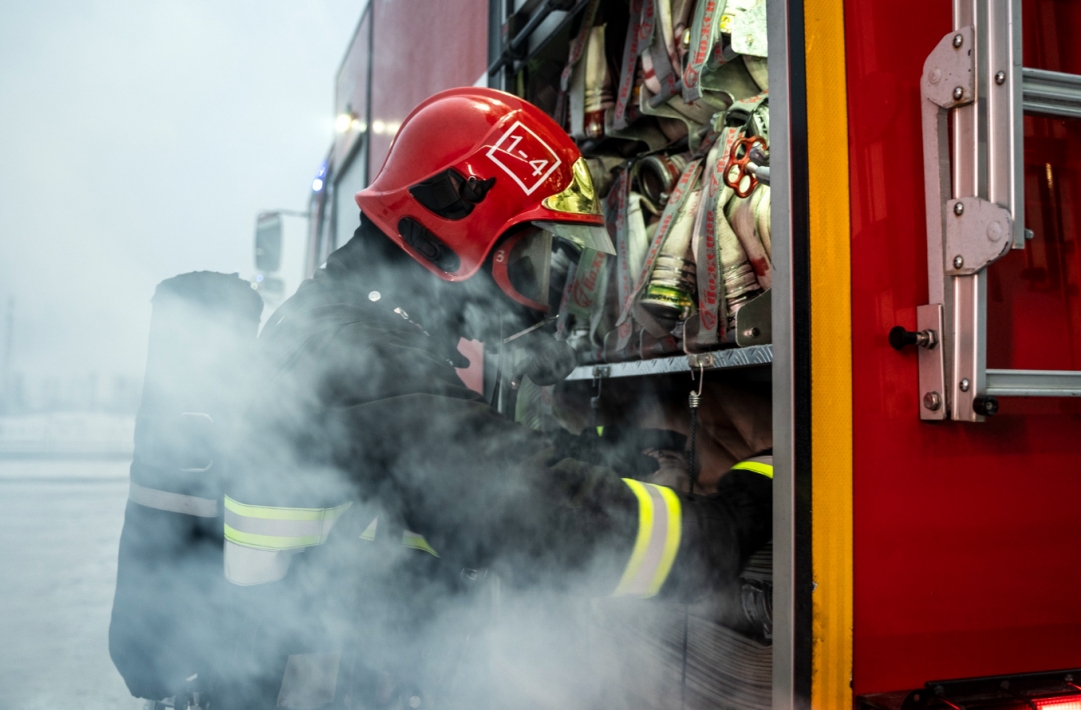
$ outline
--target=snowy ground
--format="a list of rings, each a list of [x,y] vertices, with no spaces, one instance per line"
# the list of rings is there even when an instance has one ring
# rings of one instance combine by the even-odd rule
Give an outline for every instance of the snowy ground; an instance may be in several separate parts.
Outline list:
[[[0,460],[0,708],[7,710],[134,710],[143,704],[131,697],[108,656],[107,633],[115,580],[117,548],[127,494],[127,460]]]

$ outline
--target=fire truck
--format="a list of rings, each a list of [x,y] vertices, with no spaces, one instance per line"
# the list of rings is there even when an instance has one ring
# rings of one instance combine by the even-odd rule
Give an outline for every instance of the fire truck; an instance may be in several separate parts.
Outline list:
[[[1081,4],[1062,0],[973,0],[894,2],[816,0],[370,0],[336,76],[336,135],[311,186],[306,261],[309,276],[359,223],[353,195],[375,176],[404,117],[434,92],[457,86],[488,85],[523,96],[551,114],[579,141],[606,208],[619,254],[609,263],[583,252],[570,275],[567,338],[577,338],[581,364],[561,388],[580,425],[612,423],[627,413],[687,433],[687,391],[702,393],[700,418],[716,422],[725,404],[765,396],[775,466],[773,544],[758,560],[773,624],[748,647],[709,656],[710,633],[682,630],[682,683],[661,707],[888,708],[1081,708],[1081,411],[1081,251],[1078,246],[1081,145]],[[520,392],[500,405],[510,414],[529,420],[528,400],[550,414],[553,392]],[[492,392],[497,374],[478,360],[478,386]],[[579,293],[591,294],[601,306],[574,304]],[[697,435],[705,467],[708,431]]]

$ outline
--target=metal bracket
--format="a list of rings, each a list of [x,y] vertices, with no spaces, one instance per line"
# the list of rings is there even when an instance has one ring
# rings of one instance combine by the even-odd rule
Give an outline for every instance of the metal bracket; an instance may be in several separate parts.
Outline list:
[[[955,313],[956,290],[953,283],[948,287],[946,273],[956,255],[960,254],[963,268],[966,258],[974,264],[981,259],[967,256],[960,244],[947,256],[947,204],[953,196],[951,153],[948,111],[971,105],[976,99],[975,29],[969,24],[945,35],[926,59],[921,79],[922,119],[928,267],[929,305],[918,309],[919,330],[932,329],[938,336],[938,347],[919,350],[919,395],[918,410],[922,420],[943,420],[957,413],[951,375],[956,360]],[[972,213],[982,212],[979,208],[973,208]],[[957,222],[953,226],[959,228],[963,223]]]
[[[735,321],[735,331],[736,343],[741,347],[769,344],[772,342],[771,316],[772,312],[772,302],[771,289],[768,289],[746,303],[737,311]]]
[[[941,304],[922,305],[917,308],[917,330],[922,332],[929,331],[935,334],[937,340],[928,347],[917,347],[919,371],[920,415],[921,420],[936,421],[948,418],[948,405],[945,386],[945,372],[943,348],[940,344],[943,330],[943,308]]]
[[[687,363],[689,368],[692,372],[699,369],[712,369],[714,366],[713,352],[706,352],[702,353],[693,353],[687,355]]]
[[[944,268],[947,276],[955,276],[975,274],[1008,252],[1012,244],[1010,237],[1013,227],[1012,215],[1006,208],[978,197],[964,197],[948,201],[945,233]]]
[[[970,25],[948,34],[941,40],[925,61],[923,74],[921,78],[921,91],[923,98],[944,109],[948,109],[973,102],[976,98],[975,79],[974,28]]]

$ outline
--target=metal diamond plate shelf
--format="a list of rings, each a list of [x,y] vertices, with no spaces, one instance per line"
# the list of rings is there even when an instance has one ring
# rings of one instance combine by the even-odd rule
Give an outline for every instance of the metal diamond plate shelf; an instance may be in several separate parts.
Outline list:
[[[759,345],[741,348],[734,348],[692,355],[673,356],[646,360],[581,366],[575,369],[566,380],[591,380],[595,378],[638,377],[684,372],[688,372],[701,366],[706,370],[749,367],[767,365],[772,362],[772,345]]]

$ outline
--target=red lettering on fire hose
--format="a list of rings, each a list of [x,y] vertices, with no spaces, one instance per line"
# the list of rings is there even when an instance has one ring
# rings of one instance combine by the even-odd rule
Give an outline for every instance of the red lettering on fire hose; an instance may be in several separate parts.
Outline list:
[[[697,86],[699,74],[694,68],[695,67],[689,65],[685,73],[684,80],[684,84],[689,87]]]
[[[593,300],[592,294],[595,289],[604,260],[604,254],[598,253],[594,255],[585,278],[582,282],[576,284],[573,296],[575,304],[580,308],[587,309],[592,306]]]
[[[647,0],[644,11],[640,27],[639,36],[640,40],[643,41],[649,38],[649,34],[653,27],[653,4],[651,0]]]
[[[706,254],[707,283],[704,295],[703,306],[700,310],[700,318],[703,329],[710,331],[715,330],[717,323],[717,316],[715,312],[718,292],[717,285],[717,273],[715,242],[714,215],[712,210],[707,210],[705,242]]]
[[[684,78],[685,85],[692,87],[697,85],[700,73],[693,67],[700,66],[704,63],[709,49],[709,39],[711,31],[713,17],[716,7],[716,0],[709,0],[705,7],[702,25],[702,30],[693,60],[688,65]]]

